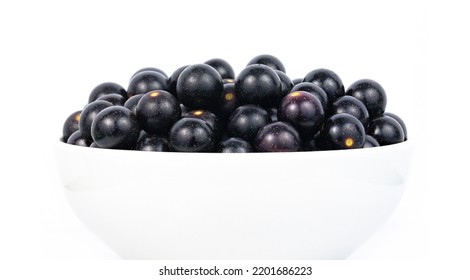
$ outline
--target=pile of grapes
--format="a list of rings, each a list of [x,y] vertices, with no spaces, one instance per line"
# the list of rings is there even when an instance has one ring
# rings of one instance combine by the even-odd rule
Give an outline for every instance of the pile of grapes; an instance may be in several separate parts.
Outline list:
[[[404,142],[407,138],[406,125],[396,114],[385,112],[387,97],[380,83],[366,79],[355,81],[346,91],[339,76],[331,70],[317,69],[310,72],[302,79],[291,80],[286,74],[282,62],[272,55],[261,55],[252,59],[236,77],[231,65],[223,59],[212,59],[202,64],[196,64],[179,67],[169,78],[161,69],[150,67],[139,70],[131,77],[127,90],[115,83],[106,82],[95,87],[89,97],[89,103],[81,110],[70,115],[64,123],[62,140],[70,144],[100,148],[148,151],[211,152],[237,153],[242,152],[286,152],[349,149],[374,147]]]

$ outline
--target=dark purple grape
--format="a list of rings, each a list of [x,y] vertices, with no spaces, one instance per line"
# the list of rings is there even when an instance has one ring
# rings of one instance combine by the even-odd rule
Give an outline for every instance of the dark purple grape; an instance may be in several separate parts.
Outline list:
[[[98,100],[102,100],[107,101],[117,106],[124,106],[125,103],[127,99],[120,95],[115,93],[111,93],[102,96],[97,99]]]
[[[327,113],[329,108],[328,97],[324,90],[322,88],[315,84],[308,82],[301,82],[293,87],[290,92],[301,91],[305,91],[310,93],[314,95],[321,103],[325,114]]]
[[[66,143],[68,139],[75,131],[79,130],[79,121],[81,117],[81,112],[83,111],[76,111],[68,117],[64,123],[63,128],[62,141]]]
[[[290,92],[294,85],[290,78],[283,72],[279,70],[275,70],[279,77],[281,82],[281,96],[283,97],[287,95]]]
[[[262,152],[290,152],[299,151],[301,148],[301,140],[299,135],[297,131],[293,127],[288,124],[281,122],[276,122],[267,125],[260,130],[257,135],[254,141],[254,146],[257,151]]]
[[[216,109],[218,103],[223,91],[223,82],[221,76],[215,69],[208,65],[204,64],[195,64],[186,68],[179,76],[176,89],[179,100],[187,107],[193,109],[203,109],[212,110]]]
[[[95,143],[97,142],[92,142],[89,147],[94,148],[101,148]]]
[[[92,124],[98,113],[107,108],[113,106],[113,104],[107,101],[103,100],[97,100],[95,101],[90,103],[86,106],[85,107],[82,112],[79,123],[79,128],[82,134],[82,136],[90,140],[92,139],[91,130]]]
[[[377,117],[382,116],[385,111],[387,100],[385,91],[382,86],[378,83],[372,80],[368,79],[363,79],[355,82],[347,89],[346,94],[354,97],[362,102],[368,110],[370,119],[373,119]]]
[[[255,104],[267,108],[276,106],[280,100],[282,96],[280,79],[276,72],[268,66],[259,64],[255,64],[246,67],[235,79],[235,93],[241,105],[242,104]]]
[[[68,144],[76,145],[85,147],[89,147],[90,146],[92,141],[91,141],[83,136],[79,130],[77,131],[76,131],[68,138],[67,143]]]
[[[174,151],[181,152],[209,152],[213,150],[215,142],[213,132],[209,125],[204,121],[199,119],[191,118],[183,118],[176,122],[170,130],[169,141]]]
[[[221,75],[222,79],[233,79],[235,78],[235,74],[233,69],[230,64],[226,61],[222,59],[218,58],[214,58],[209,60],[204,63],[212,67]]]
[[[239,107],[239,103],[236,95],[235,94],[235,87],[233,83],[226,83],[228,84],[224,84],[223,91],[221,98],[220,97],[217,113],[218,111],[218,115],[225,119],[226,119],[232,114],[235,109]]]
[[[218,151],[222,153],[247,153],[252,152],[252,146],[246,141],[240,138],[237,138],[233,137],[221,142],[218,148]]]
[[[136,109],[137,105],[140,100],[144,95],[145,94],[137,94],[139,95],[135,95],[130,98],[125,102],[124,107],[128,108],[130,110],[136,115]]]
[[[315,84],[319,86],[324,90],[328,97],[328,104],[331,104],[336,99],[346,94],[345,93],[344,86],[339,76],[334,72],[330,70],[326,69],[317,69],[308,73],[303,80],[303,82],[310,82]]]
[[[367,133],[373,137],[379,142],[380,146],[382,146],[399,143],[404,141],[404,134],[402,126],[394,118],[387,116],[384,116],[373,119],[367,128]]]
[[[181,108],[177,99],[167,91],[159,90],[154,90],[144,95],[139,101],[136,108],[136,116],[143,130],[150,134],[166,135],[175,122],[181,117]]]
[[[234,78],[230,78],[228,79],[223,79],[224,86],[226,84],[234,84]]]
[[[112,93],[116,93],[122,96],[127,99],[127,93],[125,89],[121,86],[115,83],[109,82],[105,82],[95,87],[90,94],[88,103],[90,103],[94,101],[100,97],[104,95]]]
[[[141,129],[135,115],[127,108],[120,106],[112,106],[103,110],[97,115],[92,124],[91,131],[93,140],[97,143],[98,146],[102,148],[119,149],[133,149],[137,142]]]
[[[129,98],[135,95],[141,94],[145,94],[151,91],[156,90],[160,90],[167,91],[168,87],[166,77],[162,74],[158,72],[152,71],[144,71],[137,74],[131,78],[128,88],[127,93]]]
[[[177,85],[177,81],[180,75],[189,65],[185,65],[185,66],[180,67],[173,72],[173,73],[168,79],[169,92],[176,97],[177,97],[176,87]]]
[[[187,113],[182,117],[200,119],[204,121],[210,126],[214,133],[214,135],[218,140],[222,136],[223,130],[223,126],[221,121],[216,115],[211,112],[207,110],[199,109],[201,110],[194,110]]]
[[[388,116],[391,117],[397,121],[401,126],[403,130],[404,134],[404,139],[406,142],[407,138],[407,129],[405,124],[403,120],[397,115],[393,113],[387,112],[386,113],[385,111],[384,116]]]
[[[145,134],[140,136],[138,140],[136,145],[135,150],[142,151],[149,151],[166,152],[170,151],[170,147],[169,142],[165,138],[156,136],[154,135]]]
[[[259,130],[267,124],[270,123],[270,117],[267,111],[260,107],[253,105],[244,105],[237,108],[232,114],[229,119],[227,127],[227,132],[230,137],[236,137],[241,138],[251,143],[256,136]]]
[[[368,124],[369,120],[369,115],[367,109],[363,103],[357,99],[351,96],[343,96],[338,99],[331,105],[330,112],[331,115],[342,113],[346,113],[351,115],[359,119],[365,128]]]
[[[326,120],[320,132],[320,136],[322,144],[322,148],[333,149],[333,150],[362,148],[365,142],[365,135],[366,135],[364,127],[358,119],[348,114],[341,113],[332,116]]]
[[[164,77],[168,79],[168,75],[162,70],[158,68],[152,67],[144,67],[146,68],[142,68],[137,71],[133,74],[131,78],[138,74],[142,72],[149,71],[157,72],[158,73],[162,74]]]
[[[282,62],[277,58],[271,55],[265,54],[264,55],[260,55],[253,58],[247,65],[247,66],[255,64],[260,64],[265,65],[275,70],[279,70],[285,73],[286,71],[284,66]]]
[[[279,120],[290,124],[295,127],[300,134],[304,137],[312,136],[317,133],[321,126],[325,115],[324,114],[323,108],[319,100],[311,93],[303,91],[297,91],[289,94],[281,100],[278,110],[278,118]]]
[[[379,147],[380,145],[378,141],[376,139],[369,135],[366,135],[365,140],[365,144],[364,142],[363,148]]]

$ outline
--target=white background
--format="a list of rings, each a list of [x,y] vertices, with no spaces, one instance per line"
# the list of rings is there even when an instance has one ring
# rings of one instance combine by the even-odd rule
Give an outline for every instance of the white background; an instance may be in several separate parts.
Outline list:
[[[9,273],[35,275],[48,274],[59,279],[80,265],[90,269],[80,270],[81,276],[96,279],[89,275],[107,275],[122,268],[122,263],[82,262],[77,260],[114,259],[119,258],[82,226],[67,204],[58,179],[53,150],[54,143],[60,136],[63,122],[70,113],[83,107],[92,88],[101,82],[114,81],[126,87],[129,77],[139,68],[149,66],[159,67],[170,74],[181,65],[201,62],[216,57],[225,58],[239,72],[253,56],[263,53],[269,53],[281,58],[291,78],[303,77],[309,70],[322,67],[332,69],[342,77],[345,87],[360,78],[371,78],[380,82],[388,93],[388,110],[402,116],[408,126],[409,136],[415,143],[414,159],[407,189],[399,208],[384,228],[352,255],[351,259],[388,260],[379,264],[335,262],[317,266],[320,275],[356,276],[379,275],[409,276],[436,271],[444,273],[468,274],[459,261],[468,258],[470,209],[467,159],[470,140],[468,120],[469,96],[468,87],[469,39],[467,11],[462,5],[448,1],[441,5],[418,1],[380,3],[376,1],[284,1],[279,4],[257,1],[134,1],[124,4],[119,1],[68,2],[66,1],[7,1],[0,3],[0,70],[1,120],[0,153],[1,166],[0,205],[0,258]],[[398,263],[390,260],[420,260],[410,263]],[[397,269],[390,274],[391,267],[404,267],[403,275]],[[25,267],[43,267],[37,271],[21,268]],[[335,270],[336,265],[344,269]]]

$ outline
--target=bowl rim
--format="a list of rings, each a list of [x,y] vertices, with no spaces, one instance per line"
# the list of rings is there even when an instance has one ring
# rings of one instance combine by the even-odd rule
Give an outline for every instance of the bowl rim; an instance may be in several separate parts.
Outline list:
[[[64,143],[61,138],[56,143],[57,148],[72,150],[79,152],[85,152],[99,154],[111,153],[114,155],[152,155],[156,153],[161,156],[161,155],[168,156],[172,155],[176,156],[197,157],[202,155],[214,157],[220,157],[222,154],[224,158],[231,157],[247,157],[255,155],[259,157],[263,157],[285,155],[303,155],[314,156],[316,155],[322,157],[327,155],[334,156],[342,155],[348,153],[348,155],[355,155],[358,153],[362,154],[388,152],[408,148],[413,146],[413,141],[409,139],[399,143],[384,146],[368,148],[358,148],[354,149],[313,151],[280,152],[262,152],[240,153],[228,153],[206,152],[177,152],[173,151],[163,152],[155,152],[132,150],[117,149],[95,148],[81,146],[69,144],[65,142]]]

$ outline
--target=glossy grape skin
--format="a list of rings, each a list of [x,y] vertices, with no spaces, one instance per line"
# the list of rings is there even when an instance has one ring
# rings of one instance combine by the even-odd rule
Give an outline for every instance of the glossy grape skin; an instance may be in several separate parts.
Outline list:
[[[81,112],[83,111],[76,111],[68,117],[67,118],[63,126],[62,141],[67,142],[68,138],[76,131],[79,130],[79,121],[81,117]]]
[[[92,148],[101,148],[95,143],[97,142],[92,142],[89,147]]]
[[[199,119],[193,118],[182,118],[174,124],[170,131],[169,137],[169,141],[171,146],[174,151],[181,152],[209,152],[213,150],[215,144],[213,132],[209,125],[204,121]]]
[[[232,114],[229,119],[227,127],[227,132],[230,137],[236,137],[241,138],[251,143],[256,136],[259,130],[267,124],[270,123],[270,116],[268,112],[264,109],[258,106],[252,105],[244,105],[237,108]]]
[[[278,118],[279,120],[290,124],[295,127],[300,134],[304,137],[312,136],[317,133],[321,126],[325,116],[323,108],[320,101],[311,93],[303,91],[297,91],[289,94],[281,100],[278,110]]]
[[[188,112],[184,115],[184,117],[189,118],[193,118],[200,119],[206,122],[214,132],[214,137],[219,140],[222,135],[223,131],[223,127],[222,122],[215,114],[207,110],[203,110],[201,109],[199,110],[195,110]]]
[[[145,94],[151,91],[156,90],[162,90],[167,91],[168,87],[166,78],[163,74],[153,71],[144,71],[137,74],[131,78],[128,88],[127,93],[129,98],[135,95],[141,94]]]
[[[83,136],[79,130],[72,133],[72,134],[68,139],[66,143],[69,144],[81,146],[85,147],[89,147],[90,146],[92,141],[84,137]]]
[[[176,97],[177,97],[176,87],[177,85],[177,81],[180,75],[189,65],[185,65],[181,67],[180,67],[174,71],[172,75],[168,78],[168,82],[167,83],[169,92]]]
[[[275,70],[279,70],[285,73],[286,71],[284,66],[282,62],[277,58],[271,55],[265,54],[264,55],[260,55],[255,57],[251,60],[248,62],[247,66],[256,64],[260,64],[265,65]]]
[[[209,60],[203,63],[212,67],[221,75],[222,79],[234,79],[235,77],[235,73],[231,65],[226,61],[222,59],[218,58],[214,58]]]
[[[387,112],[386,113],[385,111],[384,116],[388,116],[391,117],[397,121],[401,126],[403,130],[404,134],[404,139],[406,142],[407,138],[407,129],[405,124],[403,120],[397,115],[393,113]]]
[[[285,96],[290,92],[294,85],[290,78],[283,72],[279,70],[275,70],[275,71],[278,75],[280,79],[281,85],[281,97],[283,97]]]
[[[362,102],[355,98],[351,96],[343,96],[338,99],[331,105],[330,112],[331,115],[342,113],[346,113],[351,115],[355,117],[360,120],[364,127],[367,127],[369,120],[369,114],[366,107]]]
[[[386,109],[387,99],[385,91],[382,86],[378,83],[372,80],[368,79],[363,79],[355,82],[347,89],[346,94],[354,97],[359,100],[364,104],[367,109],[369,113],[369,117],[372,119],[383,115]]]
[[[324,122],[323,126],[320,132],[320,136],[322,144],[322,148],[335,150],[344,149],[349,149],[362,148],[365,142],[365,135],[366,135],[364,127],[358,119],[348,114],[341,113],[332,116]]]
[[[103,110],[97,115],[92,124],[91,130],[92,138],[100,148],[119,149],[133,149],[137,142],[141,129],[136,117],[129,109],[121,106],[112,106]]]
[[[235,93],[241,105],[242,104],[252,104],[261,106],[267,108],[276,106],[282,97],[281,82],[278,74],[268,66],[259,64],[247,66],[244,70],[242,70],[235,80]]]
[[[91,131],[91,127],[94,119],[95,119],[98,114],[98,113],[107,108],[113,106],[113,104],[107,101],[103,100],[97,100],[95,101],[90,103],[86,106],[85,107],[82,112],[79,123],[79,128],[82,134],[82,136],[90,140],[92,139]]]
[[[374,119],[370,122],[367,128],[367,133],[373,137],[378,141],[381,146],[389,145],[399,143],[404,141],[404,133],[402,128],[398,121],[391,117],[387,116],[383,116]]]
[[[328,97],[324,90],[322,88],[315,84],[310,82],[301,82],[293,87],[290,92],[301,91],[305,91],[310,93],[314,95],[321,103],[325,114],[328,112],[329,106]]]
[[[168,75],[162,70],[158,68],[152,67],[144,67],[146,68],[142,68],[135,72],[131,77],[131,79],[137,74],[142,73],[140,72],[151,71],[156,72],[161,74],[166,78],[168,79]]]
[[[205,64],[195,64],[186,68],[180,75],[177,82],[176,90],[178,98],[182,104],[191,109],[200,109],[215,110],[223,91],[223,83],[222,78],[216,70],[210,66]]]
[[[122,96],[127,99],[127,93],[125,89],[121,86],[118,84],[110,82],[107,82],[100,84],[93,89],[89,96],[88,104],[94,101],[100,97],[104,95],[112,93],[116,93]]]
[[[299,135],[295,128],[286,123],[280,122],[277,122],[266,125],[258,132],[253,145],[256,150],[260,152],[293,152],[301,150],[301,140]]]
[[[124,103],[124,107],[125,107],[133,112],[134,115],[136,115],[136,109],[137,105],[140,100],[144,95],[145,94],[137,94],[139,95],[135,95],[130,98]]]
[[[232,114],[235,109],[239,107],[239,103],[236,95],[235,94],[235,88],[234,83],[228,83],[223,85],[223,92],[219,101],[219,103],[217,107],[217,111],[218,115],[225,119],[226,119]]]
[[[234,78],[226,78],[228,79],[223,79],[224,86],[226,84],[234,84]]]
[[[107,101],[117,106],[124,106],[124,105],[127,100],[127,99],[120,95],[115,93],[112,93],[101,96],[96,100],[102,100]]]
[[[135,150],[142,151],[166,152],[170,151],[170,146],[168,140],[162,137],[160,137],[153,135],[148,134],[144,134],[139,137],[139,138],[136,145]]]
[[[380,146],[379,142],[373,137],[369,135],[366,135],[365,140],[365,144],[364,142],[363,148],[367,148],[378,147]]]
[[[218,151],[218,152],[223,153],[249,153],[253,151],[253,149],[251,145],[246,141],[240,138],[239,138],[234,137],[227,139],[219,144]]]
[[[344,95],[345,95],[345,90],[342,81],[338,75],[334,72],[330,70],[326,69],[317,69],[308,73],[303,80],[303,82],[310,82],[316,84],[324,90],[328,97],[328,104],[331,104],[336,99]]]
[[[150,134],[166,135],[175,122],[181,117],[181,108],[177,99],[167,91],[159,90],[154,90],[144,95],[139,101],[136,108],[136,116],[143,130]]]

